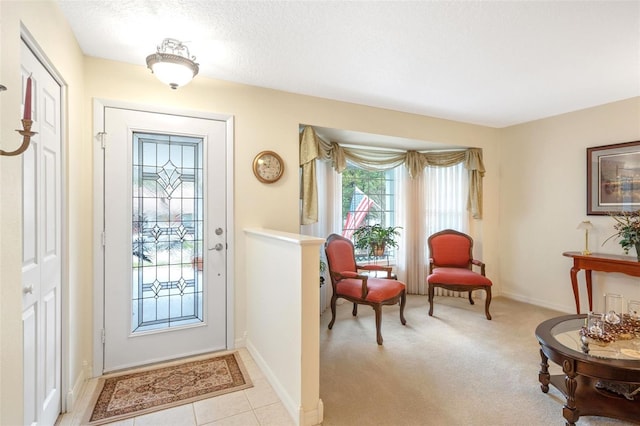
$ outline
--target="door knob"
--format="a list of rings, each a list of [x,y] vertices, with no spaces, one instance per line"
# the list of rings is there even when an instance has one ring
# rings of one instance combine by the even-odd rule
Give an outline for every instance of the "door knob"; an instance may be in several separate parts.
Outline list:
[[[23,294],[32,294],[33,292],[33,287],[32,285],[28,285],[23,288]]]
[[[221,243],[217,243],[214,248],[217,251],[222,251],[224,247],[225,246]]]

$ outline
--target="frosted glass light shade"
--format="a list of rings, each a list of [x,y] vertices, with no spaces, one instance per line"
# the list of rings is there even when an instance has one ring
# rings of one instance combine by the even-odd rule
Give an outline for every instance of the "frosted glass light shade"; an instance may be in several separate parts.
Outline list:
[[[593,224],[589,221],[583,221],[578,224],[577,229],[585,230],[589,230],[593,229]]]
[[[156,76],[162,82],[169,85],[172,89],[176,89],[189,83],[199,72],[199,66],[190,58],[188,50],[182,43],[177,40],[171,39],[165,39],[157,52],[147,56],[146,61],[148,67]],[[166,53],[170,51],[173,53]]]

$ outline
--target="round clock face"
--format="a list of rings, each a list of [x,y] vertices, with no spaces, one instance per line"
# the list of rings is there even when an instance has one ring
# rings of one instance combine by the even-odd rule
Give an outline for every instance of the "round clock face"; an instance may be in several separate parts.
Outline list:
[[[263,151],[256,156],[253,163],[253,171],[258,180],[265,183],[274,183],[282,177],[284,170],[284,163],[279,155],[272,151]]]

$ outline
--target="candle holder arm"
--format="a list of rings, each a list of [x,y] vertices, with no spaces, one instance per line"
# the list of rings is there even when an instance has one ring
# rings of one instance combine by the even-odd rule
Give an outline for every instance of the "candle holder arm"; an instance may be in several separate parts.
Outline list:
[[[15,129],[23,138],[21,146],[17,149],[13,151],[5,151],[0,149],[0,155],[5,156],[16,156],[21,154],[28,149],[30,143],[31,137],[37,134],[37,132],[32,132],[31,128],[33,121],[29,119],[22,119],[23,129]]]

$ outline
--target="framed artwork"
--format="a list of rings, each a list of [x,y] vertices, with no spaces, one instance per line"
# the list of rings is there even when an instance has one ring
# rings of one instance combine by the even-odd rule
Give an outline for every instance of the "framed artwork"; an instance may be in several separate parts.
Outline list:
[[[632,211],[640,209],[640,141],[623,143],[587,148],[587,215],[606,215],[611,212]]]

